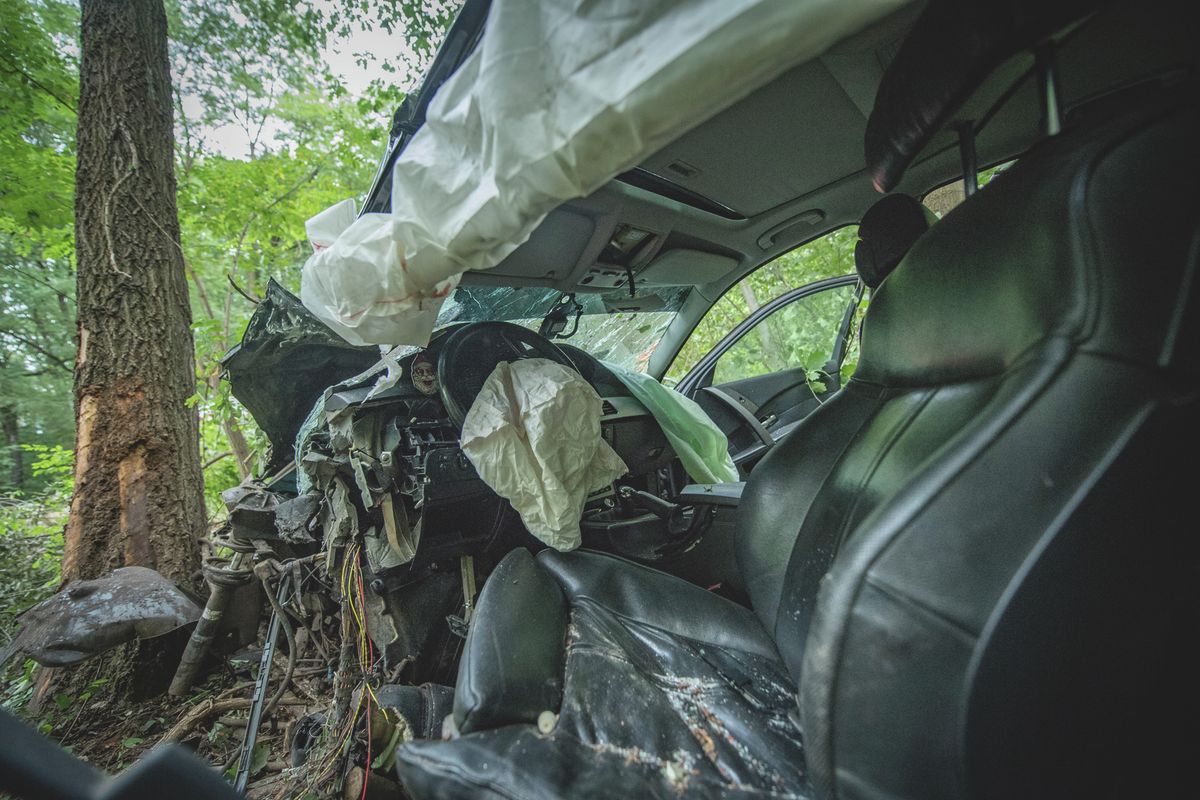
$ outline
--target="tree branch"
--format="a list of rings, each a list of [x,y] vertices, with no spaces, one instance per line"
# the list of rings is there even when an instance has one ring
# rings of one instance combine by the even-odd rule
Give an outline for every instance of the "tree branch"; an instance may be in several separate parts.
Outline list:
[[[251,213],[247,219],[239,235],[231,268],[231,272],[235,272],[239,261],[243,245],[251,224],[260,216],[273,208],[297,192],[306,184],[315,178],[323,167],[317,166],[299,181],[265,206]]]
[[[201,304],[210,319],[216,319],[216,315],[212,306],[205,287],[196,271],[189,260],[185,258],[184,261],[186,270],[195,285]]]
[[[10,330],[0,331],[0,337],[5,336],[9,337],[39,353],[52,364],[61,368],[69,373],[73,373],[73,367],[64,360],[34,341],[24,337]]]
[[[63,292],[48,281],[44,279],[25,271],[20,267],[10,263],[7,267],[15,272],[24,276],[31,280],[40,284],[48,288],[61,298],[73,303],[73,298]]]
[[[227,278],[231,286],[242,296],[253,304],[256,305],[261,302],[261,298],[256,298],[240,287],[235,281],[232,274],[227,274]]]
[[[202,471],[223,459],[232,455],[233,455],[232,451],[224,451],[211,458],[202,464]]]
[[[0,59],[10,66],[12,70],[25,78],[25,80],[35,87],[41,90],[73,113],[77,113],[77,109],[69,102],[64,99],[48,87],[43,84],[6,56],[0,52]]]

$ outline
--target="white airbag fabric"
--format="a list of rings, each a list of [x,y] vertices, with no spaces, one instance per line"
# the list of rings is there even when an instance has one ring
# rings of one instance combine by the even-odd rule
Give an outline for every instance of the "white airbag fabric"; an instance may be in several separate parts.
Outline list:
[[[352,344],[361,345],[396,342],[425,344],[433,327],[444,296],[435,291],[428,296],[410,297],[400,246],[392,235],[392,220],[389,214],[369,213],[353,220],[330,244],[318,248],[317,240],[312,239],[315,251],[303,266],[300,297],[303,304],[334,331]],[[457,274],[446,281],[442,291],[447,294],[459,283]],[[310,219],[309,224],[343,205],[344,201]],[[325,220],[326,224],[339,221],[337,214]]]
[[[587,494],[608,484],[628,471],[623,461],[601,437],[601,398],[581,376],[569,369],[546,359],[526,359],[497,365],[465,417],[461,438],[461,447],[483,481],[512,504],[531,533],[551,547],[563,551],[572,550],[581,544],[580,520]]]
[[[314,255],[303,270],[301,297],[306,307],[353,343],[426,345],[439,306],[464,271],[492,268],[528,238],[548,213],[565,200],[585,196],[788,69],[818,56],[833,44],[907,2],[903,0],[647,0],[493,0],[481,43],[437,92],[428,109],[426,119],[393,166],[389,249],[380,222],[356,222],[341,235],[362,240],[339,249],[339,243]]]

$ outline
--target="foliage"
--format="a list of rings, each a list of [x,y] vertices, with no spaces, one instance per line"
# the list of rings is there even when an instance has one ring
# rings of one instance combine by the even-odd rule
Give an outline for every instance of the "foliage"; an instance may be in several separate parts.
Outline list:
[[[353,98],[320,60],[331,38],[345,39],[372,27],[404,29],[407,54],[357,53],[359,65],[403,81],[404,66],[422,68],[457,5],[433,0],[421,3],[295,3],[267,0],[232,5],[179,0],[171,8],[173,69],[177,91],[177,173],[181,242],[191,281],[198,381],[196,403],[201,422],[201,449],[210,514],[220,514],[219,493],[265,462],[265,441],[246,412],[229,396],[227,384],[219,380],[219,360],[238,340],[270,277],[296,292],[301,266],[311,250],[304,233],[304,220],[338,200],[359,196],[368,186],[390,128],[390,113],[404,97],[398,85],[376,78],[363,95]],[[241,147],[239,155],[229,154],[230,130]],[[221,132],[224,149],[208,140]]]
[[[838,287],[796,300],[767,317],[725,353],[717,362],[713,382],[717,385],[787,369],[803,368],[810,384],[818,393],[825,388],[821,380],[831,358],[836,332],[854,294],[853,285]]]
[[[70,4],[51,0],[33,3],[16,0],[0,0],[0,265],[0,421],[4,424],[0,445],[0,493],[22,488],[36,491],[37,483],[19,445],[23,442],[70,444],[73,421],[71,399],[73,349],[74,277],[71,261],[74,153],[74,108],[77,101],[77,74],[72,35],[75,12]]]
[[[665,378],[677,382],[730,331],[753,311],[786,292],[821,279],[854,273],[853,253],[857,235],[857,226],[847,226],[835,230],[773,259],[732,286],[711,308],[693,332],[668,370]],[[761,330],[746,337],[721,360],[715,382],[762,374],[789,366],[805,366],[814,370],[822,368],[829,357],[832,343],[823,344],[830,315],[839,319],[850,297],[844,292],[826,292],[823,297],[771,316],[783,318],[758,326]]]
[[[458,4],[441,0],[411,2],[255,0],[240,3],[167,0],[176,120],[176,176],[183,251],[190,281],[197,368],[197,407],[209,510],[218,513],[220,490],[239,482],[266,444],[218,377],[218,360],[238,339],[254,306],[245,296],[258,297],[272,275],[294,290],[309,247],[304,237],[304,220],[335,201],[365,190],[385,144],[392,112],[421,73]],[[0,0],[0,648],[11,637],[15,614],[56,590],[73,473],[73,365],[75,357],[74,187],[79,8],[65,0]],[[352,94],[322,61],[327,48],[370,28],[401,29],[406,46],[397,52],[356,54],[360,67],[379,75],[363,93]],[[45,732],[70,732],[96,685],[75,696],[58,696],[42,718]],[[14,707],[29,699],[32,663],[13,662],[0,683],[0,702]],[[243,466],[230,454],[243,439],[251,461]],[[142,733],[121,740],[127,750]]]
[[[73,453],[58,446],[26,445],[26,449],[32,457],[31,471],[44,481],[44,488],[35,493],[25,494],[13,492],[0,496],[0,642],[7,642],[11,637],[14,617],[21,611],[49,595],[58,586],[65,510],[73,476]]]
[[[182,248],[191,282],[198,383],[195,404],[199,414],[210,511],[217,513],[220,490],[238,481],[260,461],[265,443],[218,377],[218,359],[237,341],[258,297],[272,275],[295,291],[308,249],[303,221],[331,203],[365,191],[384,146],[392,112],[421,75],[459,4],[451,0],[419,0],[397,4],[373,0],[249,0],[237,3],[167,0],[176,115],[177,179]],[[0,492],[25,491],[27,498],[60,496],[43,490],[44,477],[34,474],[22,444],[70,447],[73,439],[72,370],[74,351],[73,179],[78,73],[78,5],[62,0],[0,0],[0,235]],[[356,64],[376,76],[365,91],[352,95],[323,57],[373,29],[402,32],[403,45],[392,52],[354,52]],[[228,453],[249,454],[246,465]]]

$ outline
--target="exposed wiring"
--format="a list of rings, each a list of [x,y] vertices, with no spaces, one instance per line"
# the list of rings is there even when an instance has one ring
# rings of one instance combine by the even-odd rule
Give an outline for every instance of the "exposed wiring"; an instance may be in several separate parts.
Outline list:
[[[337,583],[344,604],[341,619],[341,632],[344,642],[353,641],[362,677],[354,691],[359,696],[334,736],[319,765],[299,787],[293,786],[291,798],[297,799],[314,792],[334,775],[339,764],[349,757],[359,721],[363,719],[366,738],[365,746],[366,752],[361,800],[366,799],[373,756],[372,747],[373,728],[372,713],[376,708],[388,723],[395,724],[386,708],[380,704],[371,681],[371,675],[375,671],[377,657],[369,631],[366,609],[366,597],[363,573],[364,552],[361,543],[353,542],[344,552]],[[400,734],[398,730],[391,735],[394,742]]]
[[[362,578],[361,553],[361,548],[358,553],[357,574],[357,587],[362,610],[361,628],[362,632],[362,640],[366,646],[366,662],[364,666],[364,686],[378,706],[378,702],[369,683],[368,666],[374,662],[373,651],[373,646],[369,637],[365,616],[366,604]],[[362,794],[360,800],[365,800],[371,767],[371,742],[372,736],[371,713],[371,701],[368,699],[366,714],[366,757],[363,778]]]

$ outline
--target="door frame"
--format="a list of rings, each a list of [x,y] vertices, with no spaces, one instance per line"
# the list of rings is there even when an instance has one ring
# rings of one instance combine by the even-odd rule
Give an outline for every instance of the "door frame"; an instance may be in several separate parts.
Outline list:
[[[843,286],[854,286],[858,281],[858,274],[850,274],[822,279],[785,292],[754,311],[741,321],[693,366],[675,388],[685,396],[693,397],[700,388],[711,384],[711,379],[719,358],[743,337],[763,319],[786,305],[822,291]]]

